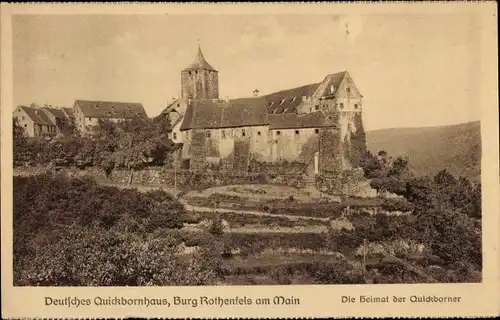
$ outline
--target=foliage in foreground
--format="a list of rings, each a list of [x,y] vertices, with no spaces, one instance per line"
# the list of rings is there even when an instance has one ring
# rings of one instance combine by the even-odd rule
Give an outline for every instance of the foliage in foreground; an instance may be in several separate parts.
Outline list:
[[[181,227],[185,214],[181,204],[164,192],[155,191],[142,194],[135,190],[121,190],[117,188],[100,186],[89,180],[70,179],[60,176],[41,175],[27,178],[14,177],[14,284],[19,285],[94,285],[98,286],[127,285],[190,285],[213,284],[218,281],[219,246],[216,238],[212,236],[205,237],[203,248],[188,258],[177,255],[178,245],[184,240],[176,230]]]

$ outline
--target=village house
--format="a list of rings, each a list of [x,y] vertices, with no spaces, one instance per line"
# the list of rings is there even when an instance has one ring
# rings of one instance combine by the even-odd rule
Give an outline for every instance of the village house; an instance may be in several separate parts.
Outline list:
[[[201,168],[208,162],[220,163],[243,158],[247,163],[252,159],[269,162],[292,161],[304,162],[311,172],[318,173],[323,170],[342,170],[358,165],[353,159],[355,151],[350,140],[357,133],[364,132],[361,118],[362,108],[362,97],[353,80],[347,71],[327,75],[321,82],[259,96],[256,88],[252,97],[235,99],[219,99],[218,72],[206,61],[200,48],[198,52],[192,64],[181,72],[181,97],[173,101],[160,115],[169,121],[171,125],[169,137],[174,143],[183,143],[181,159],[190,159],[190,168]],[[362,145],[366,147],[363,135]]]
[[[51,121],[53,123],[56,125],[56,129],[58,133],[61,132],[62,127],[65,123],[69,124],[74,120],[73,113],[71,108],[57,108],[50,106],[44,106],[44,107],[40,109],[47,114]]]
[[[56,122],[51,119],[47,112],[39,108],[24,106],[18,106],[13,113],[13,117],[18,119],[19,123],[24,129],[26,133],[29,137],[38,137],[44,134],[55,134],[57,130]]]
[[[114,102],[108,101],[75,100],[73,111],[73,115],[75,119],[76,129],[82,133],[88,133],[93,126],[97,125],[100,119],[115,122],[122,120],[140,117],[139,118],[147,119],[148,117],[141,103]]]

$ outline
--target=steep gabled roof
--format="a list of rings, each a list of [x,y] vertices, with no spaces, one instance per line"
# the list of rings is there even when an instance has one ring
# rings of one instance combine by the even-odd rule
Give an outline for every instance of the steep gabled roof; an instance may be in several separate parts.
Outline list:
[[[41,109],[45,110],[44,111],[49,113],[55,117],[61,119],[66,118],[66,115],[62,109],[60,109],[49,107],[45,107]]]
[[[55,126],[55,122],[54,124],[49,117],[43,110],[31,107],[21,106],[21,107],[32,121],[37,124],[44,125]]]
[[[73,108],[62,107],[62,109],[69,118],[74,118],[74,112]]]
[[[200,46],[199,45],[197,54],[193,62],[185,69],[183,70],[189,70],[204,69],[212,71],[216,71],[205,59],[201,50]]]
[[[302,102],[303,96],[310,97],[315,92],[318,87],[320,83],[316,83],[290,89],[284,90],[269,94],[264,96],[268,104],[268,112],[272,114],[275,113],[294,113],[296,109],[300,104]]]
[[[293,113],[285,114],[271,114],[268,116],[270,129],[287,129],[310,128],[329,127],[333,127],[334,123],[330,120],[320,111],[315,112],[302,115],[298,115]]]
[[[348,73],[346,72],[348,71],[343,71],[334,74],[330,74],[326,76],[323,82],[324,86],[319,87],[317,92],[315,93],[319,96],[333,95],[337,94],[339,89],[340,89],[340,85]],[[331,91],[331,87],[333,85],[334,89],[333,94]]]
[[[220,100],[194,100],[189,103],[183,118],[183,122],[181,126],[181,130],[192,129],[226,128],[231,127],[268,125],[267,114],[266,100],[260,97],[256,98],[245,98],[226,101]]]
[[[139,117],[142,118],[148,118],[146,113],[141,103],[132,103],[120,102],[102,101],[76,100],[74,105],[78,105],[82,111],[82,112],[85,117],[105,118],[118,118],[122,119]]]
[[[348,71],[344,71],[338,73],[327,75],[322,82],[302,86],[290,89],[283,90],[269,94],[264,96],[268,103],[268,112],[271,114],[295,113],[297,108],[302,102],[302,97],[304,96],[309,98],[314,95],[320,97],[332,94],[330,90],[332,84],[334,87],[334,94],[337,93],[341,83]]]

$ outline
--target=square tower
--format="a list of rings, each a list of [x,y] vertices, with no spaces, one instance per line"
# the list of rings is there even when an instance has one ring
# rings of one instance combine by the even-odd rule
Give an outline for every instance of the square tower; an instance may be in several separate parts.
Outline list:
[[[190,66],[181,71],[181,78],[182,98],[199,100],[206,99],[219,99],[219,94],[218,71],[213,68],[205,59],[200,47],[198,47],[198,52],[193,62]]]

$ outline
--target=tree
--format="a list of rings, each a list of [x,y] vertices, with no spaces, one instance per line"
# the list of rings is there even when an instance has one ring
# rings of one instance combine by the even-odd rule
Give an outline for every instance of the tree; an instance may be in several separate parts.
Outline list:
[[[422,177],[420,178],[413,178],[406,182],[406,189],[403,195],[407,200],[415,205],[415,209],[419,212],[426,212],[431,209],[436,207],[437,204],[437,200],[433,186],[432,180],[427,177]]]

